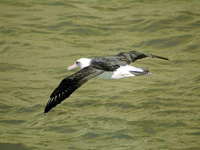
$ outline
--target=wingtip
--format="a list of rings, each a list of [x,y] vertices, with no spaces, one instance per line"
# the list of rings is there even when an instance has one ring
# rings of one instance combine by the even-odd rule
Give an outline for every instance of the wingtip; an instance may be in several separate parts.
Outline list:
[[[163,59],[169,61],[171,60],[167,58],[166,58]]]
[[[44,110],[44,114],[45,114],[49,112],[49,109],[47,109],[47,105]]]
[[[154,57],[165,60],[170,61],[168,58],[160,56],[155,56],[154,54]]]
[[[48,113],[48,112],[45,108],[44,113],[44,114]]]
[[[46,105],[44,110],[44,114],[49,112],[51,109],[49,106],[49,104],[51,100],[51,99],[50,97]]]
[[[167,60],[170,61],[170,59],[167,59],[169,58],[158,56],[162,58],[161,59]]]

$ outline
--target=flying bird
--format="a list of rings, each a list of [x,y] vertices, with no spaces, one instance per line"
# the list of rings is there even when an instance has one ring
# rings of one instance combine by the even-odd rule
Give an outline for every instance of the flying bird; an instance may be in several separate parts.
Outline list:
[[[107,79],[119,79],[127,77],[131,77],[143,75],[149,75],[151,74],[147,68],[141,68],[135,67],[130,65],[130,63],[135,61],[146,57],[164,59],[164,60],[168,60],[170,59],[164,57],[148,54],[143,53],[136,51],[130,51],[128,52],[121,52],[116,55],[109,57],[84,58],[81,58],[76,61],[73,65],[68,67],[68,70],[71,70],[77,67],[79,67],[81,70],[63,79],[58,86],[52,93],[46,105],[44,112],[45,113],[49,112],[52,108],[59,104],[64,100],[70,96],[73,92],[89,80],[97,76],[97,77]]]

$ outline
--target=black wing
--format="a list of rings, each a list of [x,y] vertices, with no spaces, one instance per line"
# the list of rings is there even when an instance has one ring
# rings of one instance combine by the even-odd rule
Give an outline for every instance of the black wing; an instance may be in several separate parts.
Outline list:
[[[123,56],[128,60],[126,61],[130,63],[136,61],[138,59],[140,59],[148,57],[153,58],[157,58],[166,60],[170,60],[167,58],[163,57],[150,54],[147,54],[136,51],[131,51],[127,52],[121,52],[115,56],[123,57]]]
[[[131,63],[132,62],[136,61],[137,59],[141,59],[147,57],[153,58],[157,58],[166,60],[170,60],[169,59],[164,57],[148,54],[143,53],[135,51],[131,51],[127,52],[121,52],[116,55],[109,57],[96,57],[94,60],[93,58],[91,64],[94,68],[106,71],[114,71],[120,67]]]
[[[47,103],[45,108],[44,113],[47,113],[49,111],[58,104],[60,103],[67,98],[77,89],[82,85],[92,78],[104,72],[101,70],[94,69],[93,67],[89,66],[90,67],[86,67],[72,75],[62,80],[60,84],[58,86],[53,92],[50,97]]]

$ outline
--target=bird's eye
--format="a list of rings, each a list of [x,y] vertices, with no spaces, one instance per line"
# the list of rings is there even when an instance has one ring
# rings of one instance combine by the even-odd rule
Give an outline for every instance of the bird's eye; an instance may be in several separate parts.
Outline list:
[[[78,60],[77,62],[76,60],[76,64],[79,64]]]

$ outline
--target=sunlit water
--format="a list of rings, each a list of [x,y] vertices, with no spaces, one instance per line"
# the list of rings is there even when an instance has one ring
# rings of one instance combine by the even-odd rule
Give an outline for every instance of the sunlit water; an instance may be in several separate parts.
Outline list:
[[[143,150],[196,150],[200,148],[200,31],[200,0],[173,0],[149,1],[125,0],[121,1],[115,0],[110,1],[106,0],[74,0],[68,1],[56,0],[42,1],[28,0],[0,0],[0,7],[0,113],[0,150],[16,149],[25,150],[50,150],[54,149],[59,150]],[[132,64],[138,67],[148,67],[153,76],[143,76],[118,80],[110,80],[92,79],[59,105],[47,114],[43,114],[44,107],[51,93],[63,78],[78,70],[68,72],[67,67],[75,62],[75,60],[81,57],[110,56],[123,51],[136,50],[142,52],[168,57],[171,61],[146,58]]]

